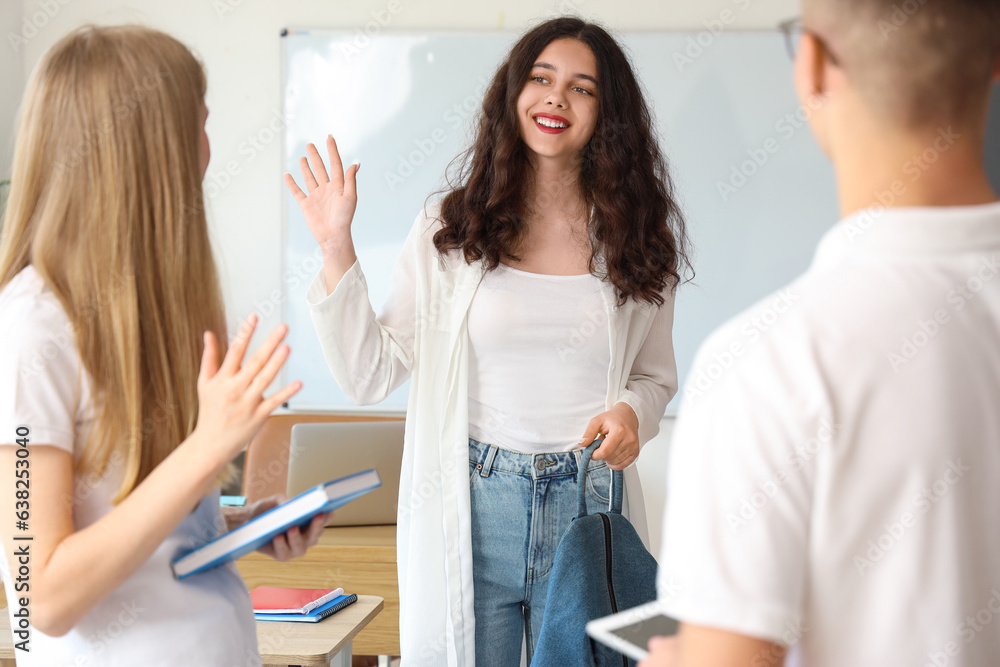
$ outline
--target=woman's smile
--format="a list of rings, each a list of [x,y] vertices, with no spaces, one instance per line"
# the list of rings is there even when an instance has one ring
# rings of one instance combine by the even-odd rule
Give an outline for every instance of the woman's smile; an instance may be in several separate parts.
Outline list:
[[[538,113],[533,116],[534,120],[540,131],[551,134],[559,134],[570,128],[571,124],[564,118],[560,116],[544,113]]]

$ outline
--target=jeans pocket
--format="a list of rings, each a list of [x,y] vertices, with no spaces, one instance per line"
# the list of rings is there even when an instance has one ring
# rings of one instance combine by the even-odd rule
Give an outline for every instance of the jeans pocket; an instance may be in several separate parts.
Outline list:
[[[610,493],[611,471],[603,461],[595,467],[588,467],[586,485],[587,483],[587,494],[590,499],[604,505],[606,509],[610,502]]]
[[[470,486],[475,479],[475,478],[479,476],[480,470],[478,462],[469,460],[469,465],[470,470],[469,475]]]

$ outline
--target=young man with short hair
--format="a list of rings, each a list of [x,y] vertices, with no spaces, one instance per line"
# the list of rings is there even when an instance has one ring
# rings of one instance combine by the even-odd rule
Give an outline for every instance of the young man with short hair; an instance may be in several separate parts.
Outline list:
[[[748,342],[740,331],[770,299],[729,322],[707,340],[695,361],[695,371],[724,351],[737,361],[709,387],[688,388],[675,430],[660,575],[661,600],[667,613],[683,621],[676,640],[653,640],[647,665],[762,667],[783,664],[822,667],[995,665],[1000,658],[1000,208],[983,166],[990,83],[1000,78],[1000,1],[988,0],[806,0],[795,61],[795,85],[802,103],[821,101],[810,122],[816,138],[835,166],[843,219],[825,235],[807,272],[787,288],[795,302],[763,336]]]

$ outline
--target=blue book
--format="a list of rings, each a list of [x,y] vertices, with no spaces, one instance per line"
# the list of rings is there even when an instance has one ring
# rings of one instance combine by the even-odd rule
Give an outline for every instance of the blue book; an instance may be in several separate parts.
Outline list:
[[[381,486],[381,479],[374,468],[318,485],[302,493],[173,561],[172,568],[176,579],[182,579],[239,558],[268,544],[278,535],[284,533],[293,526],[306,527],[317,514],[329,512]]]
[[[317,622],[337,612],[351,604],[357,601],[357,594],[345,594],[337,597],[327,603],[304,614],[289,613],[283,614],[270,614],[254,613],[255,620],[262,621],[301,622]]]

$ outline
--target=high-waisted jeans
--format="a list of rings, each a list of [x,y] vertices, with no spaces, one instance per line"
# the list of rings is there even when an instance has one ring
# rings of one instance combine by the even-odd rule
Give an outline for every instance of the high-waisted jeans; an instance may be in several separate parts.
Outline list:
[[[493,667],[518,667],[520,659],[522,635],[526,641],[529,662],[539,638],[548,591],[549,576],[558,543],[577,512],[577,478],[580,450],[562,453],[526,454],[506,450],[470,439],[469,453],[477,665]],[[604,461],[592,461],[588,469],[587,508],[589,513],[608,511],[610,472]]]

